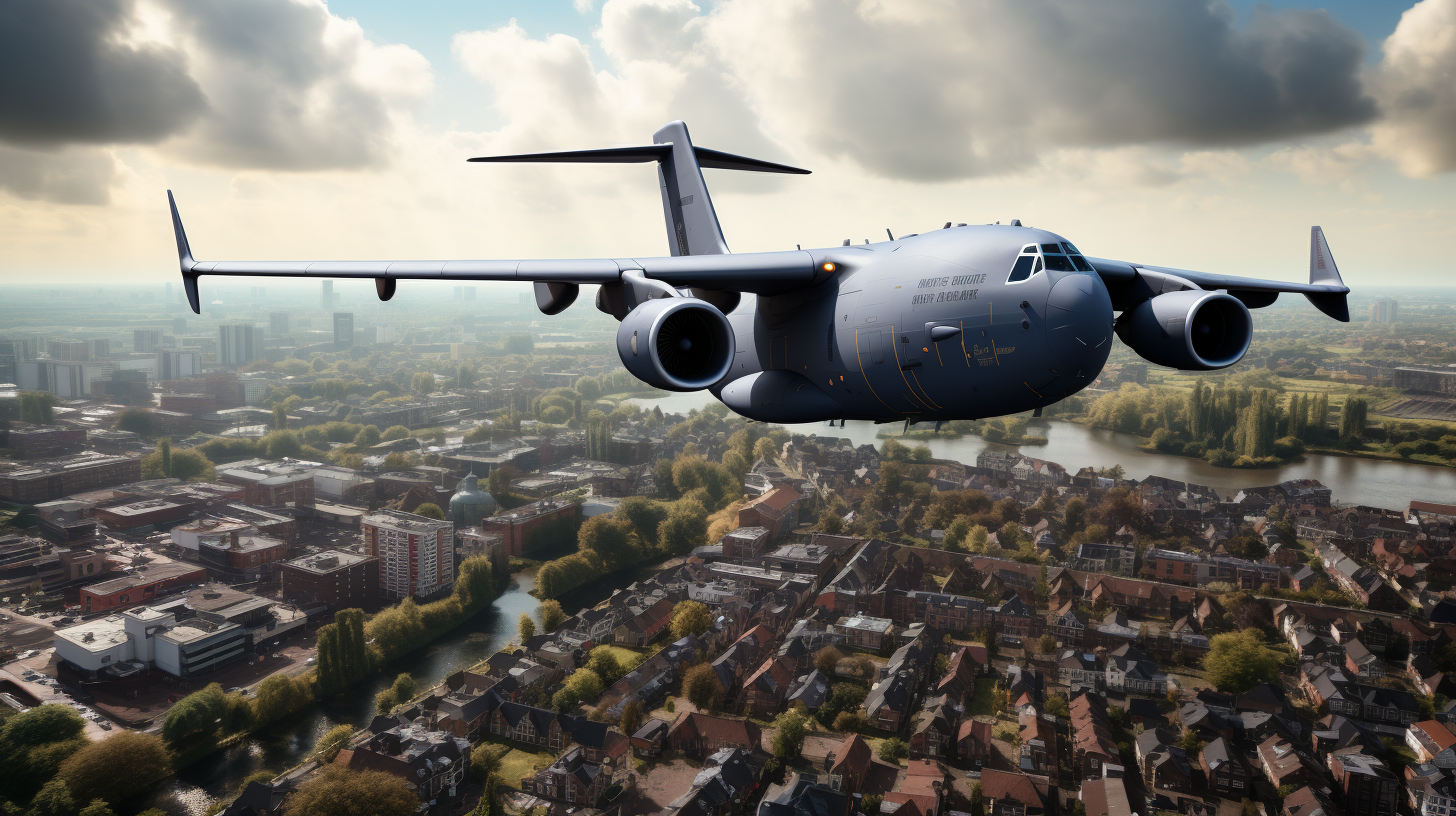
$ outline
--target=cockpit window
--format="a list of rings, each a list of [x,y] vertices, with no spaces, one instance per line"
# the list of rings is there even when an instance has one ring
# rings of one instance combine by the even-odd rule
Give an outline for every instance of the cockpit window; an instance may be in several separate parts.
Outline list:
[[[1062,249],[1055,243],[1050,243],[1048,244],[1042,244],[1041,248],[1044,253],[1061,253]]]
[[[1071,260],[1078,271],[1087,272],[1093,272],[1095,271],[1091,265],[1080,255],[1072,255]]]
[[[1081,254],[1075,247],[1068,242],[1061,242],[1061,247],[1067,253],[1065,254],[1074,255]]]
[[[1008,278],[1008,282],[1014,282],[1023,281],[1030,277],[1036,256],[1028,255],[1023,255],[1018,257]]]
[[[1021,253],[1026,254],[1035,254],[1038,250],[1037,245],[1032,244],[1024,247],[1021,251]]]

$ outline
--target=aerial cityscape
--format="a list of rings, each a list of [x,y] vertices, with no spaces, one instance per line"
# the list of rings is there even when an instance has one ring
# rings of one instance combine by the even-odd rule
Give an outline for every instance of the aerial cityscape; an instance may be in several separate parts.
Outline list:
[[[0,188],[0,816],[1453,816],[1456,782],[1456,254],[1456,3],[1039,1],[974,4],[647,0],[445,3],[417,9],[370,0],[22,1],[1,16]],[[1006,67],[1013,33],[1067,58]]]

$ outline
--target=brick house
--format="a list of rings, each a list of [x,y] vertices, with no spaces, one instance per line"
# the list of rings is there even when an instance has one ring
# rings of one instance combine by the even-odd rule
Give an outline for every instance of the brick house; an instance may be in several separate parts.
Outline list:
[[[753,751],[761,746],[761,730],[758,725],[746,719],[733,719],[686,711],[679,714],[668,732],[667,745],[670,750],[679,751],[696,758],[706,757],[725,747],[737,747]]]

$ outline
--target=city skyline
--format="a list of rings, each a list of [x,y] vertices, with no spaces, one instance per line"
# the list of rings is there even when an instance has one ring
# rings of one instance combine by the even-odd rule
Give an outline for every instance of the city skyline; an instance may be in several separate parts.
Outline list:
[[[825,245],[964,221],[1021,220],[1064,233],[1092,254],[1234,274],[1300,279],[1309,224],[1324,225],[1350,284],[1445,285],[1454,262],[1401,260],[1400,246],[1450,242],[1455,158],[1444,134],[1456,108],[1449,76],[1456,52],[1438,33],[1456,23],[1456,1],[1429,0],[1409,6],[1336,3],[1326,13],[1304,4],[1112,4],[1092,13],[1076,4],[1042,3],[950,10],[925,3],[845,10],[828,4],[639,0],[533,6],[438,4],[412,15],[372,2],[307,3],[277,0],[245,19],[161,3],[119,3],[81,28],[64,2],[29,23],[30,46],[50,37],[83,68],[63,71],[42,59],[53,101],[26,98],[0,124],[0,283],[27,283],[57,274],[73,282],[159,281],[174,275],[162,190],[175,188],[203,255],[211,257],[543,257],[665,254],[656,201],[643,168],[474,167],[463,158],[492,152],[633,143],[669,118],[685,118],[703,145],[807,166],[815,175],[784,180],[709,174],[730,246],[737,251]],[[287,47],[251,53],[248,35],[266,27]],[[983,31],[1027,31],[1025,45],[982,42]],[[511,289],[486,285],[479,298],[510,297]],[[127,45],[105,43],[123,29]],[[247,59],[256,71],[229,71]]]

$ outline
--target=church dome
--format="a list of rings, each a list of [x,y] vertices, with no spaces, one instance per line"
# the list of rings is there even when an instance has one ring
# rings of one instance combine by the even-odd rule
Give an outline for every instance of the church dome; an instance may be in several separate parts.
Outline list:
[[[457,529],[479,525],[481,520],[495,513],[497,505],[493,497],[487,492],[480,489],[476,475],[472,471],[460,481],[456,492],[449,501],[449,516]]]

